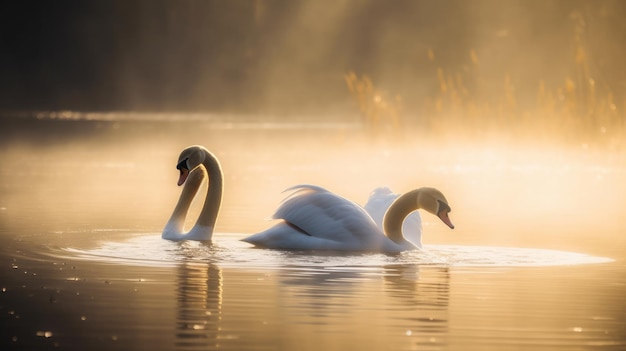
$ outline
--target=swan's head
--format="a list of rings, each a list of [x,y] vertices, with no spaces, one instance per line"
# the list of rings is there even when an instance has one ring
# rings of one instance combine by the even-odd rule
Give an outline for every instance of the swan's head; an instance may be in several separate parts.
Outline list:
[[[179,186],[185,183],[190,171],[202,164],[205,158],[208,151],[203,147],[198,145],[194,145],[186,148],[180,154],[176,168],[180,171],[180,176],[178,182]]]
[[[444,195],[438,190],[434,188],[426,188],[420,188],[417,194],[417,202],[418,206],[426,211],[435,215],[441,219],[446,225],[452,229],[454,229],[454,226],[451,221],[448,215],[451,209]]]

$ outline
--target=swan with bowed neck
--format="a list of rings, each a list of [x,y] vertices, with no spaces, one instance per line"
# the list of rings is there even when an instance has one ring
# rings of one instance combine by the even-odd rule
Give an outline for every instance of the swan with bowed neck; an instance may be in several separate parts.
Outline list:
[[[432,188],[420,188],[401,195],[395,199],[386,212],[382,223],[384,230],[380,229],[370,215],[359,205],[323,188],[310,185],[299,185],[286,190],[294,192],[283,201],[272,218],[280,220],[280,222],[266,230],[241,240],[259,247],[278,249],[313,250],[331,250],[397,252],[418,249],[416,245],[405,238],[402,233],[403,221],[410,213],[418,209],[422,209],[437,216],[450,228],[454,228],[448,216],[450,209],[446,199],[439,190]]]
[[[380,187],[375,189],[371,192],[367,202],[364,206],[364,208],[374,221],[380,230],[383,230],[383,220],[386,212],[393,202],[395,200],[401,195],[399,194],[393,193],[389,187]],[[415,211],[411,213],[404,219],[402,227],[402,233],[406,240],[410,242],[418,248],[422,248],[422,242],[421,238],[422,232],[422,220],[419,211]]]
[[[211,240],[221,202],[223,187],[223,177],[220,163],[214,155],[202,146],[195,145],[185,148],[180,154],[176,168],[180,171],[178,186],[185,184],[175,208],[162,233],[162,238],[169,240],[191,240],[204,241]],[[202,182],[208,176],[209,184],[201,212],[195,224],[188,233],[183,232],[184,223],[192,201]]]

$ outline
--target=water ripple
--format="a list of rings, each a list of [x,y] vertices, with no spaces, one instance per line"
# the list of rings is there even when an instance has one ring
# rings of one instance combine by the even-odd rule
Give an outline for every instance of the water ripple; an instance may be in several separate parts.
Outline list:
[[[291,266],[301,271],[304,265],[314,270],[321,267],[328,269],[333,267],[350,268],[364,272],[369,268],[392,264],[430,265],[460,267],[539,267],[606,263],[614,260],[580,253],[544,249],[528,248],[449,245],[426,245],[423,250],[406,252],[399,254],[309,251],[284,251],[252,248],[249,244],[239,241],[242,236],[234,234],[217,234],[212,243],[189,241],[174,242],[161,239],[158,233],[133,237],[123,241],[106,241],[89,250],[69,247],[56,249],[55,255],[116,264],[163,267],[175,266],[182,262],[196,261],[220,264],[224,267],[232,267],[268,269],[287,269]]]

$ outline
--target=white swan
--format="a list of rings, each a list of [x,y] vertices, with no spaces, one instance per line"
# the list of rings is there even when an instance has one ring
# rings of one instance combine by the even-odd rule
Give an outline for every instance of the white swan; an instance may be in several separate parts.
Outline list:
[[[418,209],[423,209],[437,216],[450,228],[454,228],[448,216],[450,208],[443,194],[434,188],[420,188],[401,195],[392,204],[386,212],[383,223],[384,234],[370,215],[359,205],[320,187],[309,185],[300,185],[286,190],[295,192],[284,200],[272,218],[283,220],[267,230],[241,240],[260,247],[281,249],[314,250],[339,250],[395,252],[417,249],[418,247],[404,238],[402,234],[403,219],[410,213]]]
[[[185,148],[180,154],[176,168],[181,172],[178,182],[179,186],[186,182],[176,206],[162,233],[162,238],[169,240],[192,240],[205,241],[211,239],[221,202],[223,186],[223,179],[222,170],[219,162],[215,156],[202,146],[195,145]],[[201,212],[195,224],[188,233],[183,233],[183,227],[191,202],[208,172],[209,185]]]
[[[395,199],[396,199],[401,195],[392,192],[390,188],[386,187],[380,187],[375,189],[371,192],[367,202],[364,206],[364,208],[372,218],[380,229],[383,230],[383,218],[388,209]],[[402,227],[402,232],[404,237],[418,248],[422,248],[422,242],[421,238],[422,230],[422,221],[420,213],[418,211],[414,211],[405,218]]]

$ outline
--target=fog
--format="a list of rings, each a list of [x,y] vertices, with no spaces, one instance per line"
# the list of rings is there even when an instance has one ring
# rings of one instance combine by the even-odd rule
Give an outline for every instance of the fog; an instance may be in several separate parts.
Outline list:
[[[0,58],[0,115],[2,119],[2,216],[48,230],[120,228],[159,233],[177,197],[175,161],[181,149],[191,144],[203,144],[218,155],[225,169],[226,189],[218,229],[229,232],[252,232],[263,229],[287,187],[301,183],[319,184],[363,204],[372,188],[386,184],[399,193],[421,186],[440,187],[450,200],[457,229],[451,232],[429,220],[425,242],[536,246],[579,249],[598,247],[609,250],[616,241],[623,245],[624,162],[626,74],[622,67],[625,2],[608,0],[494,1],[332,1],[205,1],[11,2],[2,13],[2,54]]]

